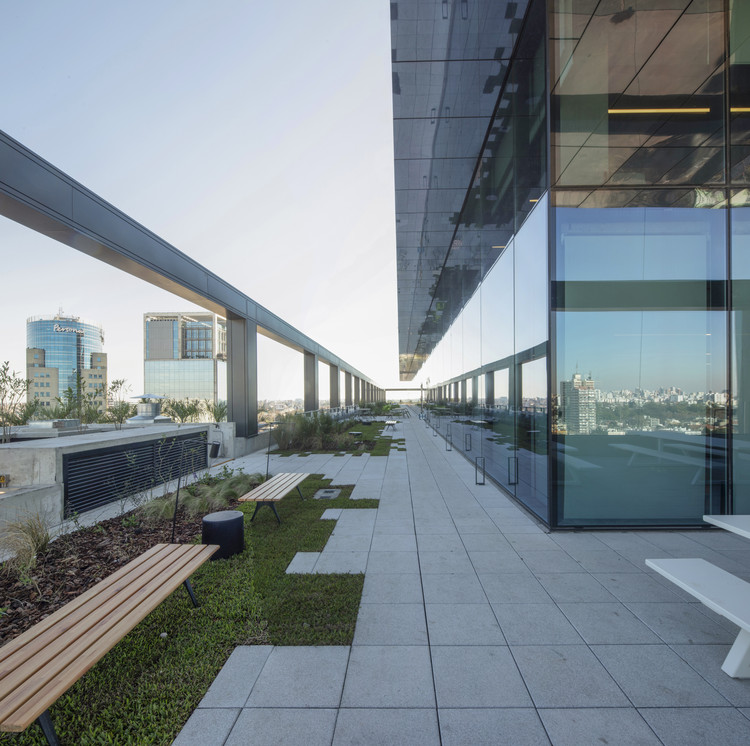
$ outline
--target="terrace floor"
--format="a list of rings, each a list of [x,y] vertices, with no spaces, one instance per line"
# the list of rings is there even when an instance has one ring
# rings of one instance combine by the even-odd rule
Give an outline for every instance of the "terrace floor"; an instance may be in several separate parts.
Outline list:
[[[410,744],[556,744],[750,744],[750,681],[733,680],[719,669],[738,629],[644,566],[646,557],[702,557],[750,581],[750,542],[721,531],[682,531],[549,533],[492,484],[474,485],[474,467],[437,437],[416,416],[400,422],[392,436],[406,439],[406,451],[392,449],[388,458],[317,455],[285,458],[271,456],[271,471],[322,472],[336,484],[356,484],[352,498],[380,498],[378,510],[327,511],[323,518],[338,521],[324,552],[297,556],[287,572],[365,572],[364,590],[352,646],[308,647],[247,646],[236,649],[175,742],[177,746],[217,744]],[[247,471],[265,471],[265,453],[236,460]]]

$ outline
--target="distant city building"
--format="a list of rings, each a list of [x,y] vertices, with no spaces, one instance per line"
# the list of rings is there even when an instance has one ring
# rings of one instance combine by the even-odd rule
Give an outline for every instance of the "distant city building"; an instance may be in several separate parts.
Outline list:
[[[570,381],[564,381],[560,382],[562,405],[562,418],[568,434],[589,434],[596,429],[596,394],[594,382],[590,377],[584,380],[580,373],[575,373]]]
[[[216,401],[227,400],[226,381],[226,321],[212,312],[176,312],[172,313],[144,313],[144,389],[146,393],[164,396],[174,399],[185,398]]]
[[[102,350],[104,339],[103,331],[101,326],[61,312],[54,316],[32,317],[27,319],[26,377],[30,380],[29,396],[38,399],[43,407],[56,406],[58,397],[62,398],[68,388],[75,392],[78,386],[77,377],[80,373],[84,393],[97,393],[94,402],[101,413],[106,410],[107,372],[107,355]]]

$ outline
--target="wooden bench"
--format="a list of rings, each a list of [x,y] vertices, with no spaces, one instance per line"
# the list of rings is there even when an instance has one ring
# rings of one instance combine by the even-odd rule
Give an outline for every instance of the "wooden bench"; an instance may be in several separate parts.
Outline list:
[[[290,491],[296,487],[300,497],[304,499],[298,486],[311,474],[305,473],[281,473],[274,476],[249,492],[238,498],[239,502],[255,502],[256,506],[250,521],[254,519],[260,507],[264,505],[269,506],[273,511],[279,524],[280,520],[274,504],[284,498]]]
[[[188,577],[220,547],[211,545],[158,544],[0,648],[0,731],[21,732],[37,719],[49,744],[53,746],[59,743],[47,709],[129,632],[181,584],[185,584],[192,601],[197,605]]]
[[[696,558],[670,558],[668,559],[645,559],[646,565],[671,581],[714,611],[740,627],[740,631],[721,668],[725,673],[734,678],[750,678],[750,584],[726,571],[702,559]]]

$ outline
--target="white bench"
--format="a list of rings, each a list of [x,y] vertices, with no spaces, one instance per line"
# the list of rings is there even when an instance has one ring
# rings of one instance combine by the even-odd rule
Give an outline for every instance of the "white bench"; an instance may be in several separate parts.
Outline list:
[[[696,598],[718,614],[728,619],[740,627],[740,631],[721,668],[725,673],[734,678],[750,678],[750,584],[726,571],[702,559],[696,558],[670,558],[666,559],[646,559],[645,564]]]

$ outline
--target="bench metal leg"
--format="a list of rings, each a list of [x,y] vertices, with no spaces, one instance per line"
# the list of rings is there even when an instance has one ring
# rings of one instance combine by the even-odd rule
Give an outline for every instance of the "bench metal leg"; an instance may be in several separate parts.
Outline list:
[[[256,507],[250,520],[252,522],[256,514],[261,506],[265,505],[271,507],[279,525],[281,522],[273,501],[256,501]]]
[[[305,499],[301,492],[300,488],[298,485],[296,488],[298,492],[301,499],[303,500]]]
[[[49,710],[46,710],[36,719],[43,732],[49,746],[60,746],[60,742],[56,734],[50,717]]]
[[[730,651],[721,667],[723,671],[733,678],[745,679],[750,678],[750,633],[744,629],[741,629]]]
[[[186,589],[189,595],[194,606],[197,607],[199,606],[193,590],[189,581],[190,580],[185,580],[184,583]]]

